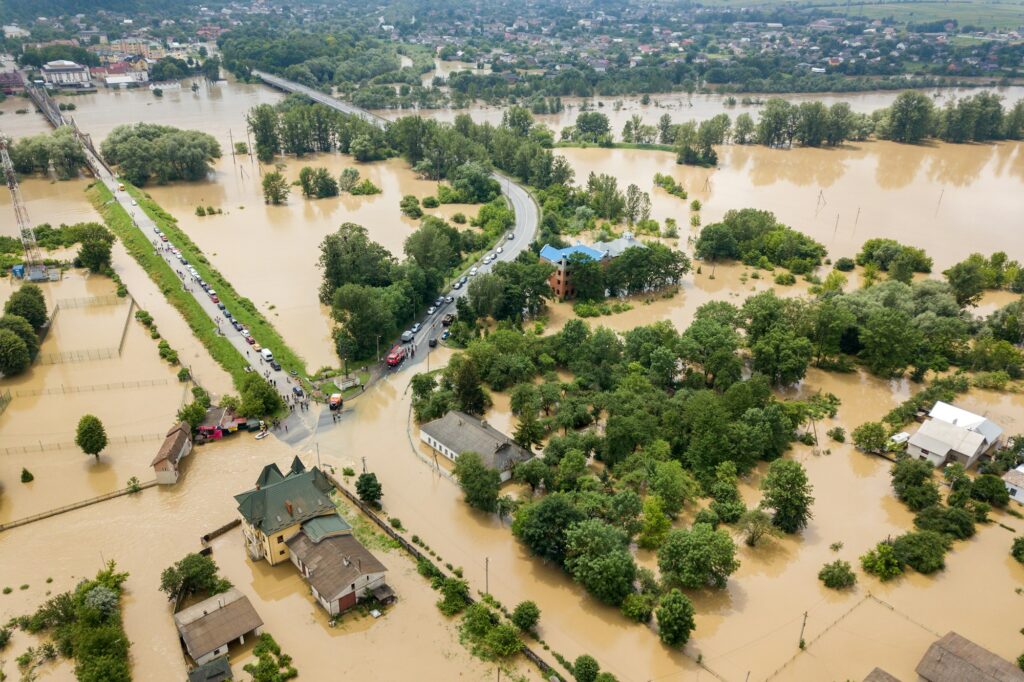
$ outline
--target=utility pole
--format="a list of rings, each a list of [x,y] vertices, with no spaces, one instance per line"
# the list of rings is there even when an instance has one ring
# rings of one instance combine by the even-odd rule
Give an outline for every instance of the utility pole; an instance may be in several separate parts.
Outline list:
[[[361,459],[362,459],[363,473],[367,473],[366,463],[366,459],[364,455]]]
[[[485,557],[485,592],[490,595],[489,588],[489,557]]]
[[[803,637],[807,620],[808,614],[806,610],[803,615],[803,620],[801,628],[799,643],[800,648],[803,649],[805,645]]]
[[[317,464],[318,468],[322,468],[320,458],[319,445],[318,440],[315,444],[316,448],[317,458]]]
[[[937,215],[944,195],[945,188],[943,188],[940,193],[940,196],[937,202],[935,213],[935,215]]]

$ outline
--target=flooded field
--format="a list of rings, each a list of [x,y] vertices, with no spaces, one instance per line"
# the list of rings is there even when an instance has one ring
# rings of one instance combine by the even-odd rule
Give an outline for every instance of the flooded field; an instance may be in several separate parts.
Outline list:
[[[780,97],[794,103],[809,101],[821,101],[827,105],[839,102],[849,103],[853,112],[868,113],[889,106],[900,91],[877,91],[860,93],[789,93],[776,95],[751,93],[734,95],[737,105],[726,105],[729,95],[672,93],[651,95],[649,104],[641,104],[641,97],[599,98],[562,98],[564,109],[560,113],[535,115],[536,119],[550,126],[558,136],[563,127],[574,125],[577,115],[583,110],[599,111],[608,116],[613,134],[618,138],[625,123],[634,115],[640,115],[645,124],[655,124],[663,114],[668,113],[676,123],[692,120],[705,120],[724,112],[734,119],[742,113],[748,113],[756,120],[760,104],[741,104],[744,97],[763,100],[773,97]],[[479,102],[463,109],[425,109],[414,112],[419,115],[442,121],[451,121],[460,114],[469,113],[475,120],[500,124],[504,111],[504,106],[489,106]],[[927,91],[940,106],[947,98],[971,96],[983,89],[966,88],[962,89],[946,88]],[[1004,98],[1004,106],[1010,106],[1024,98],[1024,86],[989,88]],[[443,76],[455,70],[465,70],[473,66],[459,62],[439,62],[450,70],[440,70]],[[396,118],[412,112],[396,110],[379,110],[374,112],[387,118]]]
[[[150,462],[185,398],[188,387],[177,380],[177,370],[159,358],[156,343],[141,326],[129,316],[130,299],[114,299],[116,303],[107,303],[114,291],[112,280],[71,270],[60,282],[42,284],[50,311],[59,306],[53,325],[42,345],[38,359],[24,374],[0,380],[0,391],[11,391],[13,400],[0,417],[0,480],[5,485],[0,501],[0,522],[12,520],[125,487],[129,476],[145,481],[153,478]],[[95,414],[104,424],[110,444],[97,460],[84,454],[74,443],[76,425],[83,414]],[[36,476],[28,485],[17,482],[23,466]]]
[[[674,153],[618,149],[558,149],[576,171],[577,181],[585,180],[590,171],[617,176],[621,188],[632,182],[651,193],[653,218],[675,217],[681,227],[689,222],[688,204],[652,186],[655,172],[671,174],[693,197],[705,204],[701,213],[704,225],[719,219],[730,209],[749,207],[773,211],[780,221],[823,242],[832,257],[853,256],[868,237],[888,237],[927,249],[938,272],[976,251],[988,254],[1002,249],[1011,255],[1024,253],[1024,231],[1016,229],[1024,201],[1024,144],[1011,142],[994,145],[949,145],[911,146],[879,141],[857,143],[835,150],[811,149],[774,150],[758,146],[727,146],[720,148],[719,169],[708,169],[676,165]]]
[[[0,548],[8,558],[17,546],[19,560],[0,563],[0,584],[30,586],[24,591],[17,590],[0,601],[0,618],[5,622],[12,616],[32,611],[47,595],[73,588],[80,577],[92,575],[106,560],[115,559],[120,569],[130,572],[124,609],[125,627],[131,642],[134,679],[156,682],[176,682],[184,677],[185,668],[166,596],[158,590],[161,570],[199,546],[200,536],[236,516],[233,493],[249,488],[264,464],[274,461],[285,468],[293,455],[273,438],[260,442],[241,435],[231,440],[198,448],[187,461],[182,482],[172,488],[156,488],[0,534]],[[422,675],[424,680],[489,679],[495,676],[494,667],[472,658],[459,643],[456,629],[433,605],[436,595],[416,572],[414,563],[396,551],[373,550],[389,570],[387,578],[400,600],[381,620],[348,616],[338,628],[330,628],[321,609],[314,603],[304,582],[290,563],[275,567],[251,562],[244,551],[240,532],[236,530],[213,541],[213,555],[223,574],[250,599],[265,624],[305,678],[316,679],[344,658],[346,672],[364,679],[405,679]],[[251,644],[231,652],[236,675],[251,658]],[[70,666],[65,663],[40,679],[71,680]],[[8,649],[20,653],[31,640],[17,631]],[[2,669],[12,678],[17,674],[12,655]],[[534,672],[525,666],[519,672],[534,680]]]
[[[234,286],[263,309],[286,340],[305,359],[310,370],[339,363],[330,337],[332,325],[327,307],[321,305],[317,296],[322,274],[317,265],[321,240],[348,221],[364,226],[371,237],[402,259],[403,243],[419,223],[403,215],[398,207],[402,195],[413,194],[420,198],[437,193],[437,183],[420,179],[401,159],[363,164],[344,154],[324,154],[286,159],[284,173],[289,180],[296,180],[302,166],[327,167],[336,178],[345,167],[355,167],[383,191],[371,196],[344,195],[322,199],[306,199],[295,186],[286,205],[265,205],[259,178],[260,168],[245,157],[235,163],[229,158],[219,160],[214,178],[206,182],[146,188],[153,198],[173,216]],[[459,211],[473,216],[480,207],[450,204],[425,211],[447,219]],[[212,206],[223,209],[224,215],[195,217],[195,206]]]

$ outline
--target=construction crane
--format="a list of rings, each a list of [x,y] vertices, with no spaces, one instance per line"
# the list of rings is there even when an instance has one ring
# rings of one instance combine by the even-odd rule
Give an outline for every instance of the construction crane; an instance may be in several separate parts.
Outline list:
[[[8,152],[8,143],[7,138],[0,134],[0,158],[6,183],[11,195],[16,221],[19,231],[24,253],[24,276],[31,281],[41,281],[47,279],[47,272],[36,241],[34,231],[30,225],[28,214],[21,196],[16,174]]]

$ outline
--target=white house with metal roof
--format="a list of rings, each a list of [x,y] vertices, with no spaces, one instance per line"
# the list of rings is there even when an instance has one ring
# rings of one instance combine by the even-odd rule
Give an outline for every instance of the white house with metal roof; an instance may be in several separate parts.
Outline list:
[[[1011,498],[1021,504],[1024,504],[1024,463],[1015,469],[1006,472],[1002,477],[1005,486]]]
[[[1003,429],[986,418],[939,400],[929,413],[929,418],[909,440],[907,451],[910,456],[931,462],[936,468],[950,461],[960,462],[966,469],[975,465],[982,456],[989,454],[998,446]]]

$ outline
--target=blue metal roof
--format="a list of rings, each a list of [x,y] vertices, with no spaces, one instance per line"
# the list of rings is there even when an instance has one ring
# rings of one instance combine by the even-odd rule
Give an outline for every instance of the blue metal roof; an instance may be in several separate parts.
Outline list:
[[[567,258],[575,253],[581,254],[593,260],[600,260],[605,257],[606,252],[592,247],[580,244],[575,245],[561,249],[546,244],[540,251],[540,257],[550,262],[555,263]]]

